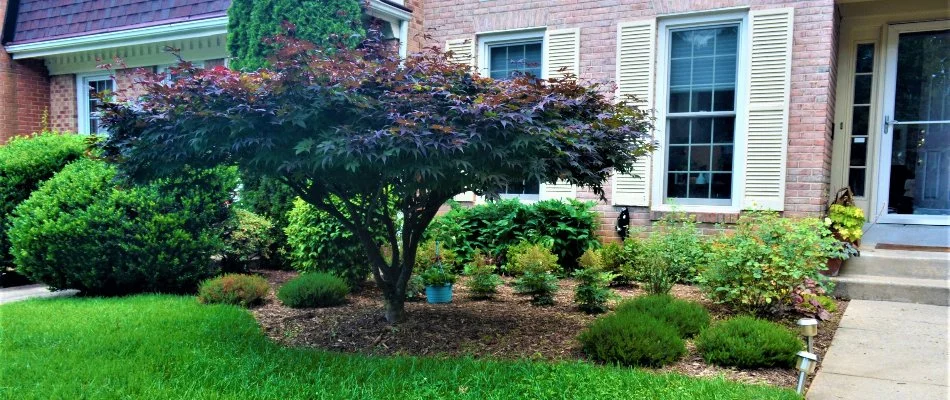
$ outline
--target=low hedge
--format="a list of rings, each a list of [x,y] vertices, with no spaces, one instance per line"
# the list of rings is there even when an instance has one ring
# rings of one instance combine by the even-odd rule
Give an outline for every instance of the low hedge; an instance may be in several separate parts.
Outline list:
[[[261,276],[242,274],[228,274],[204,281],[199,287],[198,300],[203,303],[210,304],[232,304],[246,307],[262,303],[269,290],[269,283]]]
[[[579,337],[585,353],[593,359],[612,364],[631,366],[659,367],[673,363],[686,354],[685,344],[675,327],[645,314],[637,313],[614,313],[595,320]]]
[[[669,295],[648,295],[625,301],[618,305],[616,311],[618,313],[637,313],[647,315],[669,324],[678,330],[680,337],[687,338],[693,337],[708,326],[711,318],[707,310],[701,305],[696,303],[678,299]]]
[[[782,367],[793,367],[796,360],[796,353],[804,348],[803,343],[797,335],[789,329],[771,322],[747,316],[741,316],[717,324],[702,332],[696,340],[697,348],[707,362],[723,366],[733,366],[743,368]]]
[[[344,280],[332,274],[319,272],[304,274],[287,282],[278,290],[277,297],[286,305],[293,308],[306,308],[325,307],[343,304],[349,289]]]

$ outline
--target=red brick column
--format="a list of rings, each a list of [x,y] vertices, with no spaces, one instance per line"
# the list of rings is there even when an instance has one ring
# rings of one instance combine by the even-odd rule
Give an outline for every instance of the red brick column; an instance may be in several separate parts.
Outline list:
[[[70,74],[66,75],[57,75],[50,78],[50,126],[52,130],[67,132],[76,132],[78,129],[76,81],[75,75]]]

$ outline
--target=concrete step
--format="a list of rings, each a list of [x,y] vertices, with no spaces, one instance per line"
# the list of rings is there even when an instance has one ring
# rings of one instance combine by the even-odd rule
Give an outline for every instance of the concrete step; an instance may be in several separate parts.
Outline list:
[[[950,306],[950,282],[946,279],[929,279],[898,277],[891,276],[861,275],[849,273],[831,279],[836,283],[834,294],[837,297],[852,299],[886,301],[935,305],[940,306]]]
[[[846,276],[857,275],[928,279],[940,279],[945,280],[950,279],[950,253],[896,250],[865,249],[861,248],[861,256],[851,258],[844,263],[841,274]]]

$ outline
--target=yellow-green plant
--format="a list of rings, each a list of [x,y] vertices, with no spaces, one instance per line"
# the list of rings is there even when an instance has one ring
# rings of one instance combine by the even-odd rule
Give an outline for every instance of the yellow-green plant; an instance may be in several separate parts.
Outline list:
[[[855,242],[861,238],[863,234],[863,225],[865,221],[865,215],[861,208],[854,206],[848,206],[837,204],[832,204],[829,209],[829,215],[825,222],[831,229],[839,235],[841,239],[850,242]]]

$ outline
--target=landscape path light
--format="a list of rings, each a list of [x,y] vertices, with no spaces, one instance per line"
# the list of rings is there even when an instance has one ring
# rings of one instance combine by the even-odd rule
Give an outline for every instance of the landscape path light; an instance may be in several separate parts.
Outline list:
[[[799,378],[797,388],[797,393],[802,394],[806,377],[814,373],[818,363],[818,358],[815,354],[805,351],[800,351],[796,354],[799,358],[797,364],[797,368],[799,372]]]
[[[813,318],[802,318],[797,321],[798,326],[800,334],[807,338],[807,350],[810,354],[814,352],[813,345],[813,338],[817,335],[818,331],[818,321]]]

